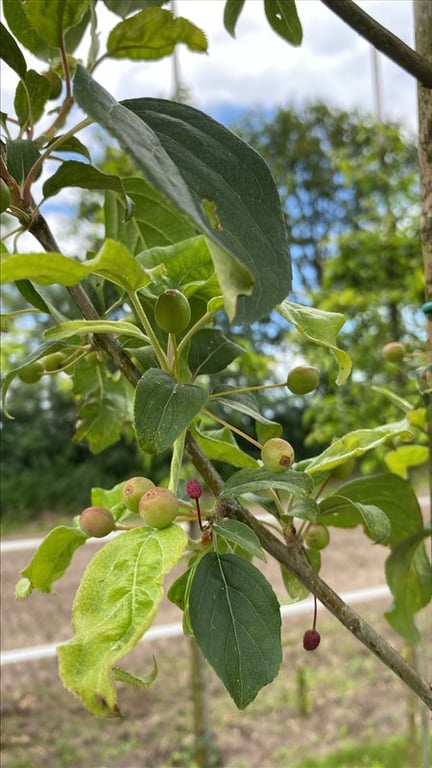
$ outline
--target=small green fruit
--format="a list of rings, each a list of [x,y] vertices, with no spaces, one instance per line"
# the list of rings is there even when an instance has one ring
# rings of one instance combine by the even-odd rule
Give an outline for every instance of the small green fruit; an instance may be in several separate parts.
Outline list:
[[[382,354],[385,360],[390,361],[388,362],[398,363],[402,361],[405,354],[405,348],[403,344],[399,342],[390,342],[382,347]]]
[[[176,289],[168,289],[157,298],[154,313],[156,322],[161,329],[168,333],[180,333],[188,326],[191,316],[191,311],[189,302],[185,295]]]
[[[154,483],[149,478],[138,476],[130,478],[127,482],[126,480],[122,490],[122,498],[127,508],[131,511],[137,514],[139,511],[139,502],[142,496],[149,490],[154,487]]]
[[[40,361],[35,361],[24,368],[18,372],[18,377],[25,383],[35,383],[39,381],[44,373],[44,369]]]
[[[265,469],[271,472],[281,472],[286,470],[293,464],[295,455],[292,445],[287,441],[280,438],[272,438],[264,444],[261,452],[261,456]]]
[[[309,548],[319,550],[324,549],[328,545],[330,538],[328,530],[326,526],[320,523],[313,523],[307,530],[304,539],[305,542]]]
[[[41,359],[41,363],[45,371],[50,372],[60,370],[67,356],[62,352],[58,352],[54,352],[48,355]]]
[[[139,513],[144,522],[148,525],[155,528],[160,529],[167,527],[173,522],[178,512],[178,501],[175,495],[169,489],[158,487],[153,487],[141,497],[139,504]]]
[[[115,526],[115,521],[111,511],[105,508],[94,506],[92,506],[85,509],[81,514],[79,520],[81,529],[88,535],[93,537],[100,538],[104,537],[114,530]]]
[[[306,394],[316,389],[319,384],[319,373],[317,369],[313,367],[305,365],[298,365],[289,372],[287,379],[287,387],[293,394],[302,395]]]
[[[9,188],[4,179],[0,179],[0,213],[3,213],[9,206],[11,202],[11,194]]]

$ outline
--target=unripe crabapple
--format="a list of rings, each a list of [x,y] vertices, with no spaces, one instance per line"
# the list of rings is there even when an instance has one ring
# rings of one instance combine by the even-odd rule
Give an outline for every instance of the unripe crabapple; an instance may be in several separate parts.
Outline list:
[[[399,342],[390,342],[382,347],[382,354],[385,360],[390,362],[397,363],[401,362],[404,356],[405,352],[405,348],[403,344]]]
[[[282,472],[289,468],[294,463],[294,450],[291,444],[286,440],[279,438],[270,438],[263,446],[261,452],[261,457],[266,470],[277,473]]]
[[[128,509],[135,513],[139,513],[139,502],[142,496],[149,490],[154,487],[154,483],[149,478],[139,476],[133,477],[126,481],[122,490],[122,499]]]
[[[166,488],[158,487],[153,487],[142,496],[139,502],[139,513],[144,522],[148,525],[155,528],[160,529],[167,527],[173,522],[178,513],[178,502],[177,498],[173,492]]]
[[[88,535],[97,538],[101,538],[107,535],[115,529],[115,520],[110,510],[102,507],[90,506],[81,513],[79,520],[81,529]]]
[[[309,393],[318,387],[319,381],[319,373],[317,369],[311,366],[305,365],[299,365],[292,369],[287,376],[287,387],[293,394],[302,395]]]
[[[176,289],[168,289],[158,297],[155,307],[154,312],[155,319],[159,327],[167,333],[179,333],[185,329],[189,324],[191,317],[191,310],[189,302],[185,295]]]
[[[320,550],[325,548],[329,544],[330,536],[327,527],[321,523],[312,523],[306,531],[304,538],[305,542],[310,549]]]
[[[31,363],[24,368],[18,372],[18,377],[25,383],[34,383],[38,382],[41,378],[44,372],[44,368],[40,361],[36,361]]]

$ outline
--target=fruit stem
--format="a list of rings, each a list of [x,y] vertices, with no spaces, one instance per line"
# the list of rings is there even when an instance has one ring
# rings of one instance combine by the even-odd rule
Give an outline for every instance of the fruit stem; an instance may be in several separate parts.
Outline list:
[[[259,449],[262,450],[262,444],[257,441],[248,435],[246,433],[227,422],[225,420],[204,408],[203,407],[202,412],[203,413],[239,435]]]
[[[213,317],[215,313],[214,311],[208,311],[189,329],[182,339],[178,347],[178,353],[179,357],[180,357],[184,349],[190,340],[197,331],[201,328],[207,325],[208,323]]]
[[[247,393],[247,392],[286,387],[286,382],[282,382],[284,383],[280,383],[261,385],[255,385],[253,386],[229,390],[215,393],[210,395],[208,399],[217,399],[223,396],[227,396],[237,394]]]
[[[129,298],[139,320],[152,345],[161,367],[165,372],[170,372],[170,367],[166,356],[155,334],[150,322],[140,301],[136,292],[131,290],[127,292]]]
[[[199,528],[203,533],[204,529],[202,522],[200,505],[199,500],[199,498],[196,498],[195,501],[196,508],[198,520]]]
[[[315,593],[313,593],[314,605],[314,609],[313,624],[312,629],[315,630],[316,630],[317,610],[317,599]]]

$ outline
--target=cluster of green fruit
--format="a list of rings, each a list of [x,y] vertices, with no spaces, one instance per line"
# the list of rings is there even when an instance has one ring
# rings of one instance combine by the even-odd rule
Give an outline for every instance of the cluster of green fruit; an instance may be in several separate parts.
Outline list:
[[[44,374],[56,371],[61,370],[67,358],[63,352],[53,352],[38,360],[28,364],[18,372],[18,377],[25,383],[35,383],[39,381]]]
[[[129,511],[139,515],[145,524],[157,529],[162,529],[172,524],[178,513],[178,500],[174,493],[167,488],[155,486],[151,480],[145,477],[133,477],[124,483],[122,490],[122,500]],[[103,507],[91,506],[81,512],[79,520],[81,529],[89,536],[100,538],[104,537],[116,529],[115,519],[111,511]]]

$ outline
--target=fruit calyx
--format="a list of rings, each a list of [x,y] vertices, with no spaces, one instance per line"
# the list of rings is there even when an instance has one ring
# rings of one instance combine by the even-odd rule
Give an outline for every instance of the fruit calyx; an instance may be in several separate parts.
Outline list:
[[[293,464],[295,456],[294,450],[291,444],[286,440],[279,438],[270,438],[263,446],[261,452],[261,457],[266,470],[277,473],[285,471]]]

